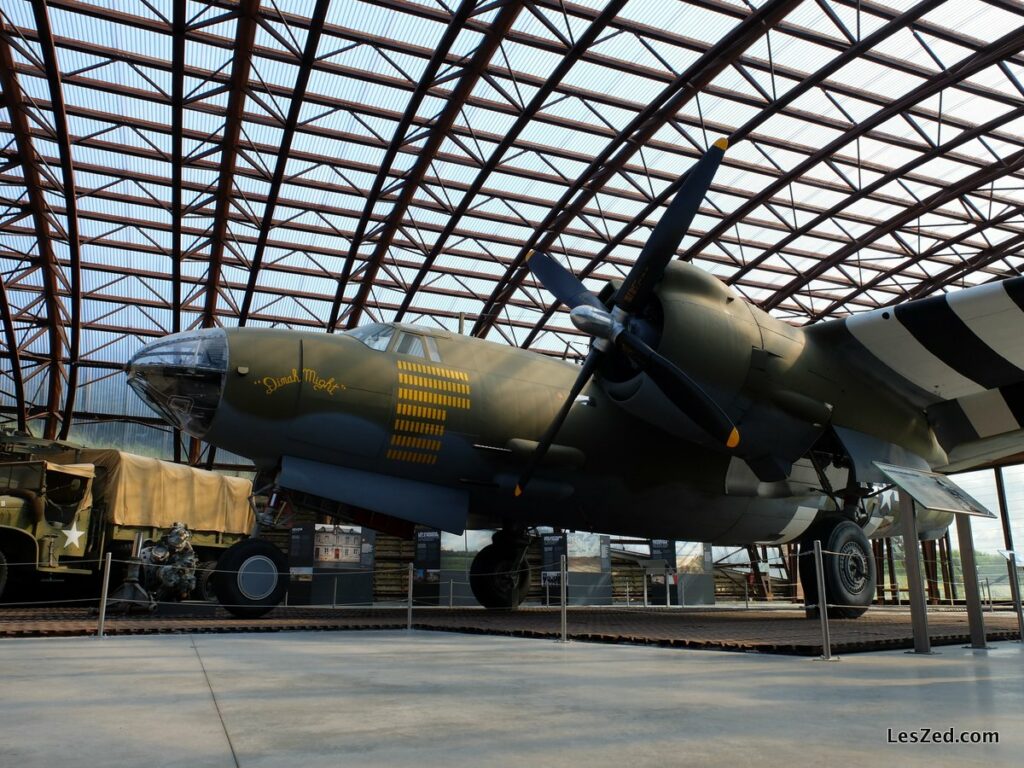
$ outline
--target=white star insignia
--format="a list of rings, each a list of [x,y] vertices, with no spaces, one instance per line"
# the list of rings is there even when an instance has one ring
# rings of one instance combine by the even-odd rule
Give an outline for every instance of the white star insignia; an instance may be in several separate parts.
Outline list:
[[[77,529],[77,519],[73,523],[71,528],[62,531],[66,538],[66,548],[79,548],[79,539],[86,533]]]

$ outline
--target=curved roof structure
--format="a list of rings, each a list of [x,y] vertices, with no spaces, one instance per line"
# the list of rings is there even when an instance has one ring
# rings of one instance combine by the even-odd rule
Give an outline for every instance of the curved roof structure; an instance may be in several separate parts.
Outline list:
[[[397,320],[456,329],[553,354],[578,357],[588,343],[522,266],[531,248],[549,250],[594,288],[628,269],[681,176],[712,141],[727,135],[731,149],[678,256],[700,265],[773,314],[799,325],[1017,273],[1024,232],[1024,5],[1016,0],[884,2],[872,0],[333,0],[0,0],[0,397],[5,419],[49,436],[75,433],[103,441],[98,424],[136,422],[152,433],[153,421],[124,386],[120,366],[142,343],[169,332],[213,325],[279,325],[334,333],[368,321]]]

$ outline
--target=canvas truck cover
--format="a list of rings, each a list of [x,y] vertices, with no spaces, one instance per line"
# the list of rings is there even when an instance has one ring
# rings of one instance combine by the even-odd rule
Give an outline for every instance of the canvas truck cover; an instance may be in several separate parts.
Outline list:
[[[248,498],[251,493],[251,481],[147,457],[107,449],[86,449],[49,458],[56,463],[90,463],[97,467],[92,498],[105,503],[107,521],[119,525],[166,528],[181,520],[192,530],[244,534],[251,533],[254,521]]]

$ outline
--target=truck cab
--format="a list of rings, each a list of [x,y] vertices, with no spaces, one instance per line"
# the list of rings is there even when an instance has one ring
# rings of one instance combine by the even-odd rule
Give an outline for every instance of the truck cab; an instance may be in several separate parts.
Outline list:
[[[92,527],[92,492],[95,470],[91,464],[56,464],[46,461],[0,462],[0,596],[12,572],[32,572],[87,573],[92,570],[78,567],[94,543]]]

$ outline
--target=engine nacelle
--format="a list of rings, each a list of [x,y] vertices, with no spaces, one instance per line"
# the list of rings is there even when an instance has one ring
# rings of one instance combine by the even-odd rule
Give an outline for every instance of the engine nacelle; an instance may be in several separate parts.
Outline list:
[[[746,461],[761,481],[774,482],[788,477],[794,461],[801,458],[827,428],[831,406],[785,387],[785,373],[803,350],[803,333],[751,307],[717,278],[684,262],[671,262],[657,288],[658,310],[648,315],[647,324],[656,325],[651,345],[695,380],[723,408],[738,427],[742,438],[733,453]],[[713,441],[661,391],[645,373],[613,371],[603,378],[604,389],[615,402],[631,414],[681,438],[723,451],[724,447]]]

